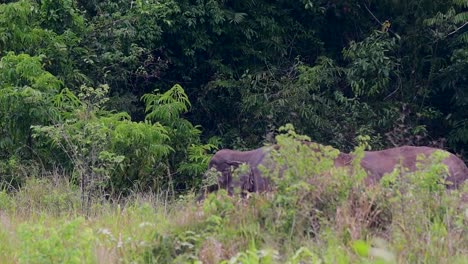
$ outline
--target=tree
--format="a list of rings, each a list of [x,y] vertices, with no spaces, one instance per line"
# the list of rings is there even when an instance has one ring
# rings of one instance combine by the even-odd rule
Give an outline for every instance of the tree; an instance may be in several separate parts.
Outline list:
[[[21,157],[31,158],[34,143],[31,136],[31,126],[49,124],[57,114],[53,106],[53,98],[63,86],[63,82],[48,72],[43,69],[42,64],[43,57],[32,57],[26,54],[15,55],[14,53],[8,53],[0,59],[0,97],[0,129],[2,136],[0,139],[0,158],[8,158],[14,155],[18,155]]]

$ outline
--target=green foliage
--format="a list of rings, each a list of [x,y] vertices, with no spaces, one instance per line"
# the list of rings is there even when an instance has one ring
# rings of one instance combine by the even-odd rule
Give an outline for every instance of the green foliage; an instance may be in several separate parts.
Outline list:
[[[374,147],[391,145],[384,135],[391,131],[402,106],[406,104],[412,112],[406,120],[408,128],[426,127],[426,138],[447,138],[451,146],[461,150],[466,141],[465,116],[466,94],[466,14],[464,1],[382,1],[362,4],[355,1],[247,1],[97,1],[46,0],[42,1],[21,0],[0,5],[0,57],[11,51],[42,57],[43,67],[76,93],[82,83],[92,87],[108,83],[113,99],[112,110],[126,111],[137,120],[143,120],[142,105],[135,100],[122,103],[128,98],[138,98],[158,87],[165,91],[177,83],[183,84],[193,104],[189,122],[204,126],[207,138],[220,135],[223,144],[247,148],[260,145],[261,140],[271,141],[275,129],[287,122],[293,123],[299,131],[312,135],[320,142],[351,149],[353,139],[360,134],[372,135]],[[160,106],[159,116],[187,112],[177,107],[169,111]],[[430,110],[439,115],[431,117],[423,115]]]
[[[309,134],[318,139],[330,142],[342,149],[352,148],[350,144],[356,133],[376,134],[375,128],[378,124],[371,124],[366,120],[378,114],[366,104],[354,99],[347,98],[341,91],[333,92],[334,87],[340,83],[344,73],[344,69],[338,66],[331,58],[320,57],[312,67],[301,62],[299,62],[291,67],[285,75],[279,68],[277,72],[263,72],[256,75],[248,74],[244,75],[243,86],[252,87],[243,91],[243,103],[245,113],[256,117],[255,121],[248,119],[245,125],[250,129],[261,135],[267,131],[271,133],[283,124],[290,122],[301,132]],[[261,141],[262,137],[255,137],[255,141]],[[267,140],[273,141],[267,136]]]
[[[358,170],[354,171],[343,168],[336,168],[334,160],[338,157],[339,151],[329,146],[325,146],[304,140],[308,139],[296,134],[292,126],[288,125],[279,130],[285,130],[287,134],[277,136],[276,139],[280,148],[272,152],[271,160],[277,164],[274,173],[270,175],[270,180],[275,184],[275,196],[272,200],[272,224],[289,235],[288,239],[300,236],[314,236],[318,231],[321,221],[325,219],[332,219],[341,205],[346,201],[359,189],[362,181],[366,175]],[[356,151],[357,163],[360,155]],[[359,162],[355,166],[358,168]]]
[[[438,45],[445,45],[448,49],[448,56],[447,63],[441,67],[440,71],[435,74],[435,78],[440,79],[440,89],[450,97],[451,102],[450,113],[446,117],[451,131],[448,135],[448,139],[452,146],[466,144],[468,140],[466,136],[468,131],[466,125],[468,118],[464,110],[459,111],[458,109],[462,109],[466,107],[467,103],[466,97],[467,81],[465,72],[468,68],[467,58],[468,50],[468,32],[464,29],[468,24],[468,12],[466,12],[466,1],[457,1],[453,0],[448,10],[444,12],[440,11],[432,17],[425,20],[425,24],[431,28],[431,37]]]
[[[318,256],[311,251],[309,250],[305,247],[300,247],[289,260],[287,263],[290,264],[297,264],[302,263],[305,261],[311,262],[314,263],[320,262],[320,260]]]
[[[26,54],[16,55],[12,53],[8,53],[0,59],[0,79],[2,80],[0,84],[0,129],[2,136],[0,139],[0,157],[4,158],[19,153],[30,153],[32,146],[30,126],[50,123],[53,118],[56,114],[53,107],[53,97],[59,90],[63,86],[62,82],[50,73],[44,70],[41,63],[42,57],[32,57]]]
[[[74,1],[68,0],[40,1],[22,0],[11,3],[0,5],[0,56],[4,56],[7,52],[24,53],[34,56],[42,56],[44,65],[46,69],[62,80],[66,80],[70,86],[89,79],[82,73],[78,65],[82,63],[77,59],[85,54],[86,49],[80,46],[82,37],[85,31],[85,26],[84,19],[74,5]]]
[[[118,92],[120,96],[132,93],[138,97],[147,92],[151,92],[155,83],[147,84],[162,77],[169,64],[165,43],[161,40],[162,34],[172,27],[180,12],[180,8],[176,2],[171,0],[161,1],[137,1],[131,2],[122,0],[112,1],[79,1],[80,10],[84,11],[88,30],[86,36],[83,40],[83,44],[88,50],[83,57],[84,61],[83,70],[95,84],[106,83],[110,85],[113,92]],[[130,86],[135,88],[130,91]]]
[[[197,176],[201,175],[206,172],[211,157],[210,153],[218,148],[219,143],[214,142],[214,144],[210,143],[202,145],[197,145],[193,144],[187,148],[188,161],[182,162],[179,167],[178,170],[179,173]]]
[[[260,250],[256,249],[255,244],[252,244],[250,249],[245,252],[241,252],[239,253],[228,261],[220,262],[223,264],[238,264],[242,263],[253,264],[258,264],[263,263],[268,264],[275,263],[275,260],[279,259],[278,258],[278,253],[272,250]]]
[[[3,190],[0,193],[0,209],[6,211],[11,210],[13,206],[12,202],[7,192]]]
[[[48,29],[61,34],[65,33],[66,30],[68,34],[69,33],[73,32],[76,33],[81,33],[84,29],[85,25],[84,18],[80,13],[76,5],[76,1],[68,0],[44,0],[39,2],[40,6],[39,9],[41,26]]]
[[[43,223],[31,224],[23,224],[18,227],[18,238],[20,241],[20,253],[17,259],[21,262],[30,263],[58,262],[75,263],[80,263],[85,262],[90,263],[95,261],[95,257],[93,253],[93,245],[94,237],[91,229],[83,226],[84,218],[77,218],[73,220],[55,224],[58,226],[50,227],[46,227]]]
[[[149,177],[155,174],[155,166],[163,166],[164,161],[173,150],[167,143],[169,139],[166,128],[159,124],[151,124],[144,122],[135,122],[119,120],[110,120],[109,126],[114,127],[110,136],[111,140],[111,145],[110,150],[125,158],[119,166],[119,170],[114,177],[113,184],[127,188],[131,183],[142,187],[155,180]],[[151,186],[155,188],[158,186]]]
[[[409,262],[418,260],[429,261],[430,259],[443,258],[448,254],[457,254],[447,252],[452,250],[448,244],[444,242],[448,237],[450,232],[457,232],[464,224],[462,219],[467,216],[462,216],[462,211],[467,209],[458,208],[463,202],[462,194],[456,192],[448,195],[444,187],[440,184],[442,176],[445,174],[446,166],[439,162],[444,157],[443,153],[435,153],[430,159],[432,165],[421,167],[421,170],[414,173],[404,173],[403,168],[401,171],[395,170],[391,175],[385,176],[394,178],[391,185],[385,185],[382,191],[386,197],[391,197],[381,202],[383,206],[388,206],[392,213],[392,217],[391,226],[395,240],[391,244],[397,250],[406,249],[403,255]],[[436,245],[434,249],[422,256],[414,253],[424,247],[416,241],[426,240],[428,243]],[[459,241],[457,237],[451,241]],[[407,230],[415,230],[411,233]]]
[[[433,145],[463,152],[468,141],[467,116],[467,24],[466,0],[375,1],[369,2],[343,0],[291,1],[176,1],[172,0],[126,1],[21,0],[3,2],[0,6],[0,170],[3,180],[17,188],[28,171],[49,170],[54,167],[76,170],[78,164],[86,164],[83,175],[99,175],[99,188],[114,192],[135,188],[189,190],[199,185],[211,152],[219,146],[248,150],[265,142],[272,143],[279,127],[291,122],[300,133],[308,134],[318,142],[331,145],[343,151],[350,151],[357,145],[359,136],[370,135],[369,146],[375,149],[396,145]],[[50,127],[35,139],[31,135],[31,126]],[[64,144],[65,134],[70,134],[70,143]],[[71,146],[79,146],[70,157]],[[80,98],[79,93],[96,95]],[[213,136],[220,139],[215,143],[209,141]]]
[[[164,123],[167,125],[172,125],[177,122],[180,115],[187,112],[190,106],[190,102],[182,87],[180,85],[176,84],[169,90],[163,94],[145,94],[142,98],[146,105],[146,110],[147,114],[146,118],[149,120],[156,120]]]
[[[359,43],[351,42],[348,48],[343,51],[344,58],[350,60],[350,64],[346,70],[347,79],[350,84],[351,88],[356,96],[372,96],[380,94],[388,93],[389,87],[391,82],[399,77],[398,66],[399,62],[392,54],[396,48],[396,42],[395,38],[391,38],[388,33],[376,31],[374,33]]]
[[[36,137],[44,136],[50,140],[53,146],[57,146],[70,158],[79,181],[83,192],[90,195],[99,190],[101,195],[103,189],[111,187],[111,191],[120,192],[134,185],[146,186],[153,181],[147,177],[154,174],[155,166],[159,163],[163,164],[172,149],[167,143],[169,136],[165,127],[158,123],[152,124],[145,122],[132,122],[127,113],[115,113],[107,111],[103,108],[108,99],[108,86],[101,86],[97,88],[82,86],[80,94],[76,97],[71,94],[59,94],[54,102],[63,109],[72,111],[65,115],[66,120],[57,119],[54,126],[35,126]],[[158,187],[149,185],[154,188]]]
[[[182,88],[178,85],[164,94],[146,95],[142,98],[147,104],[148,116],[146,121],[134,122],[126,112],[117,113],[106,109],[109,88],[106,84],[95,88],[82,86],[77,97],[67,88],[53,97],[54,109],[60,114],[52,120],[54,124],[49,126],[33,126],[36,141],[42,143],[42,148],[57,148],[59,158],[53,156],[51,163],[67,159],[74,172],[75,180],[80,184],[83,195],[83,203],[88,204],[90,197],[102,196],[106,193],[113,195],[121,193],[129,193],[132,189],[159,190],[169,187],[174,188],[174,184],[185,184],[185,188],[191,188],[200,183],[199,176],[206,170],[210,155],[208,153],[217,147],[216,139],[207,144],[200,144],[200,130],[179,115],[187,111],[190,103]]]
[[[203,203],[203,208],[205,212],[206,213],[216,215],[220,217],[219,220],[222,220],[222,217],[231,212],[235,209],[234,203],[233,202],[229,197],[226,191],[227,190],[221,190],[215,194],[213,193],[209,195]]]
[[[0,5],[1,21],[0,19],[1,44],[2,56],[5,51],[21,51],[22,48],[26,52],[33,51],[28,48],[37,48],[40,41],[47,39],[51,39],[56,36],[53,32],[40,28],[38,21],[38,7],[31,1],[17,1],[17,2]],[[39,54],[31,53],[37,55]]]
[[[78,188],[67,180],[65,179],[57,179],[53,181],[48,178],[37,179],[35,178],[28,178],[24,183],[19,190],[11,199],[10,208],[8,208],[10,213],[14,212],[24,214],[34,214],[40,212],[45,212],[49,215],[57,216],[77,212],[80,208],[80,193]]]
[[[191,105],[187,95],[181,86],[177,84],[163,94],[145,94],[142,98],[146,105],[146,120],[155,123],[159,123],[166,128],[170,141],[170,146],[174,149],[175,153],[170,157],[168,167],[168,177],[173,171],[179,173],[178,178],[174,179],[176,184],[184,184],[187,186],[191,186],[200,181],[190,179],[186,176],[199,176],[206,170],[210,156],[208,152],[217,148],[216,142],[201,145],[200,138],[201,131],[199,126],[195,126],[181,115],[187,113]]]
[[[394,145],[435,145],[445,141],[451,149],[463,152],[468,141],[467,91],[468,43],[466,0],[298,1],[176,1],[172,0],[126,1],[19,0],[0,3],[0,242],[0,262],[81,262],[302,263],[463,262],[466,257],[466,209],[461,200],[466,189],[447,193],[440,183],[446,168],[438,162],[443,157],[438,154],[421,162],[421,170],[410,174],[400,167],[385,177],[380,186],[364,188],[361,182],[366,173],[357,166],[365,148],[377,149]],[[212,152],[220,146],[248,149],[274,140],[277,129],[286,123],[292,123],[298,132],[288,125],[276,139],[282,148],[270,157],[281,164],[269,172],[276,189],[272,195],[252,195],[246,200],[229,197],[225,192],[209,195],[201,208],[193,205],[190,195],[172,204],[168,189],[182,193],[199,186]],[[308,134],[315,141],[346,151],[354,149],[355,161],[347,170],[332,167],[337,150],[320,144],[301,145],[298,140],[309,141],[298,133]],[[132,200],[137,190],[160,191],[144,204]],[[76,218],[80,202],[90,219]],[[277,176],[281,165],[290,165],[281,178]],[[105,201],[106,197],[121,198],[118,205]]]
[[[409,174],[402,170],[396,170],[392,185],[367,187],[361,190],[359,181],[352,181],[351,187],[344,188],[327,179],[331,177],[335,180],[339,171],[330,171],[330,175],[316,175],[313,181],[324,185],[312,185],[310,196],[304,196],[305,192],[298,192],[304,199],[297,204],[283,203],[281,207],[274,207],[278,198],[294,200],[297,193],[270,193],[261,195],[253,194],[247,199],[229,196],[226,191],[210,194],[202,205],[197,205],[189,195],[171,204],[166,196],[149,193],[135,193],[123,203],[104,201],[92,204],[90,217],[82,218],[74,205],[68,206],[56,202],[62,198],[74,196],[75,205],[78,193],[74,187],[59,174],[40,180],[29,180],[25,187],[13,192],[0,192],[0,239],[0,260],[5,263],[16,262],[41,263],[45,262],[90,263],[110,262],[179,263],[389,263],[439,262],[462,263],[466,258],[466,206],[462,203],[466,188],[450,192],[429,186],[434,174],[440,175],[439,164],[435,163],[413,174]],[[292,234],[284,228],[284,222],[276,220],[287,218],[286,210],[296,211],[296,227]],[[309,200],[319,188],[328,186],[319,201]],[[315,223],[319,223],[313,236],[302,233]],[[343,189],[350,189],[349,196],[336,199]],[[305,149],[296,151],[289,159],[304,155]],[[310,219],[301,226],[299,219]],[[425,177],[429,178],[426,183],[420,183]],[[388,214],[388,218],[383,218],[381,214]],[[299,185],[292,180],[291,186]],[[298,175],[296,180],[303,181]],[[334,208],[326,211],[327,206]]]

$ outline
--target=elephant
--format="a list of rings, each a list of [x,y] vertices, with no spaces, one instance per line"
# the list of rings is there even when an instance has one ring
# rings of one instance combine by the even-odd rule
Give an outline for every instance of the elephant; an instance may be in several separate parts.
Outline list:
[[[217,190],[219,187],[227,190],[229,195],[234,194],[234,188],[240,188],[242,192],[263,192],[269,190],[269,186],[268,179],[262,176],[262,173],[259,168],[259,165],[265,165],[265,158],[271,150],[271,147],[263,147],[248,151],[239,151],[227,149],[220,149],[211,159],[208,166],[209,169],[213,169],[221,174],[218,178],[218,181],[216,185],[208,186],[207,192],[211,192]],[[232,174],[233,170],[237,169],[242,164],[248,165],[248,172],[240,174],[236,180]],[[204,198],[204,194],[203,193],[199,199],[200,200]]]
[[[208,187],[207,191],[211,192],[221,188],[226,189],[231,196],[234,192],[234,188],[240,188],[241,192],[263,192],[271,190],[271,184],[267,178],[263,176],[259,166],[263,166],[268,169],[273,169],[275,166],[268,157],[272,150],[277,150],[281,147],[278,145],[272,145],[259,148],[249,151],[238,151],[227,149],[223,149],[217,152],[212,158],[209,163],[209,169],[213,169],[221,174],[218,178],[218,183]],[[448,176],[446,179],[448,189],[458,188],[464,181],[468,179],[468,168],[462,160],[453,154],[443,150],[428,147],[404,146],[377,151],[365,151],[364,156],[360,162],[361,167],[366,171],[367,175],[365,182],[368,185],[372,185],[377,184],[386,173],[392,172],[397,165],[401,165],[410,172],[417,171],[418,156],[422,155],[428,157],[436,151],[439,150],[443,152],[447,155],[442,162],[448,167]],[[340,152],[334,160],[334,167],[338,167],[351,168],[354,159],[354,155]],[[249,166],[248,172],[240,174],[237,180],[233,178],[232,170],[238,168],[241,164],[245,164]],[[308,142],[301,142],[304,144],[310,146],[312,150],[319,152],[322,148],[316,146],[323,146]],[[286,168],[280,168],[280,176]],[[203,193],[198,200],[205,198]],[[424,164],[424,160],[420,161]]]
[[[445,180],[447,184],[446,188],[451,189],[458,188],[464,181],[468,179],[468,169],[464,162],[455,155],[447,151],[435,148],[420,146],[403,146],[377,151],[366,151],[364,156],[360,163],[361,167],[367,172],[366,184],[375,184],[379,182],[384,175],[384,174],[392,172],[397,165],[400,165],[409,172],[413,172],[417,170],[418,156],[423,156],[427,159],[419,161],[423,166],[425,162],[429,162],[428,157],[438,150],[443,152],[446,156],[442,161],[447,167],[448,171],[448,176]],[[348,159],[352,159],[352,157],[348,157]]]
[[[276,164],[269,156],[272,151],[281,149],[279,145],[278,144],[267,146],[248,151],[239,151],[227,149],[220,149],[211,159],[208,166],[209,170],[204,177],[206,178],[211,169],[220,173],[217,180],[217,184],[212,185],[207,187],[206,192],[212,192],[220,188],[227,190],[229,195],[233,195],[235,188],[239,188],[241,193],[254,192],[260,193],[271,190],[271,184],[268,178],[264,176],[260,167],[272,171],[276,168]],[[337,167],[345,166],[349,160],[349,156],[340,153],[333,164]],[[248,165],[248,172],[240,173],[237,178],[232,175],[233,170],[237,169],[242,164]],[[300,142],[308,146],[313,150],[318,152],[320,148],[315,143],[309,142]],[[279,170],[280,177],[286,168],[286,167],[282,166]],[[199,202],[204,198],[205,192],[198,197]]]

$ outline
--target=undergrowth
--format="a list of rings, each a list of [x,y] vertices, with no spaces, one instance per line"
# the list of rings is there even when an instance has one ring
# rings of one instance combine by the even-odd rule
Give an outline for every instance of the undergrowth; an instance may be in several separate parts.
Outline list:
[[[28,179],[20,190],[0,190],[0,263],[244,263],[464,263],[468,257],[468,207],[463,197],[468,191],[467,184],[458,190],[447,191],[438,181],[443,170],[437,162],[411,174],[399,168],[384,177],[381,184],[370,187],[363,184],[365,173],[357,166],[347,169],[335,169],[331,160],[338,154],[334,149],[317,145],[305,147],[289,135],[277,138],[281,148],[271,156],[278,164],[293,169],[270,171],[270,179],[276,188],[267,194],[250,194],[247,198],[231,197],[223,190],[209,194],[202,203],[195,202],[195,193],[172,199],[164,193],[137,193],[119,200],[96,200],[89,212],[81,212],[79,189],[65,180],[54,178]],[[358,157],[363,150],[358,148],[354,154]],[[312,148],[320,148],[320,154]],[[309,166],[312,161],[317,166]]]

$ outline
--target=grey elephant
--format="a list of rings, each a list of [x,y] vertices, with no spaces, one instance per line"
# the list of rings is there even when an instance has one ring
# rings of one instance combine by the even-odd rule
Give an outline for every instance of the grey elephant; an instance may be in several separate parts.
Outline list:
[[[448,189],[456,189],[468,179],[468,169],[464,162],[454,154],[440,149],[428,147],[404,146],[377,151],[366,151],[364,156],[360,163],[361,167],[367,172],[367,176],[366,180],[367,184],[374,184],[380,181],[384,174],[392,172],[397,165],[400,165],[405,168],[409,172],[413,172],[418,169],[417,164],[419,163],[423,166],[427,166],[432,159],[428,158],[438,150],[446,156],[442,159],[442,163],[447,167],[446,185]],[[418,157],[425,158],[418,161]]]
[[[262,175],[261,166],[268,167],[269,162],[266,158],[274,147],[272,146],[267,146],[248,151],[239,151],[227,149],[219,150],[211,159],[208,166],[209,171],[213,171],[218,172],[217,183],[207,186],[204,192],[210,192],[214,191],[220,188],[228,190],[229,195],[234,195],[234,188],[239,188],[241,193],[254,192],[261,192],[268,191],[270,186],[269,180]],[[241,171],[235,178],[234,171],[244,164],[247,166],[246,171],[238,170]],[[199,200],[204,199],[204,193],[199,198]],[[205,179],[207,176],[205,173]]]
[[[280,148],[279,145],[266,146],[249,151],[238,151],[227,149],[219,150],[211,159],[208,166],[209,170],[204,176],[205,180],[211,171],[217,173],[215,182],[203,189],[203,191],[198,200],[202,200],[206,193],[212,192],[219,189],[226,189],[229,195],[233,195],[236,188],[240,190],[241,194],[252,192],[260,193],[271,190],[271,181],[262,173],[266,171],[273,173],[276,169],[281,177],[286,167],[285,165],[278,167],[275,161],[270,156],[273,152],[277,153]],[[348,156],[344,156],[340,153],[335,160],[335,167],[343,167],[348,160],[343,160],[343,157],[348,158]],[[309,146],[312,150],[317,151],[321,149],[318,144],[307,142],[300,143]],[[247,165],[247,171],[240,170],[236,172],[243,164]]]
[[[233,195],[235,188],[239,188],[241,193],[254,192],[264,192],[271,189],[271,183],[262,173],[261,167],[270,170],[277,168],[272,159],[268,158],[271,152],[280,148],[278,145],[273,145],[256,149],[249,151],[238,151],[227,149],[223,149],[219,151],[214,155],[209,163],[209,169],[216,171],[218,175],[216,184],[209,186],[205,189],[205,193],[214,191],[220,188],[226,189],[230,195]],[[365,183],[369,185],[378,183],[384,174],[392,172],[397,165],[402,165],[408,172],[412,172],[416,170],[418,161],[417,156],[423,156],[428,157],[438,150],[434,148],[426,147],[403,146],[377,151],[365,151],[364,156],[360,162],[361,167],[366,171],[367,175]],[[442,161],[448,168],[446,181],[448,189],[457,188],[468,179],[468,169],[464,162],[453,154],[443,150],[439,150],[447,155]],[[354,155],[340,152],[334,161],[334,166],[349,168],[353,163]],[[233,171],[243,164],[248,165],[248,170],[239,174],[238,177],[233,177]],[[301,142],[304,144],[310,146],[312,150],[319,152],[322,151],[321,145],[309,142]],[[280,167],[280,176],[286,168]],[[204,198],[204,193],[199,197],[199,201]]]

